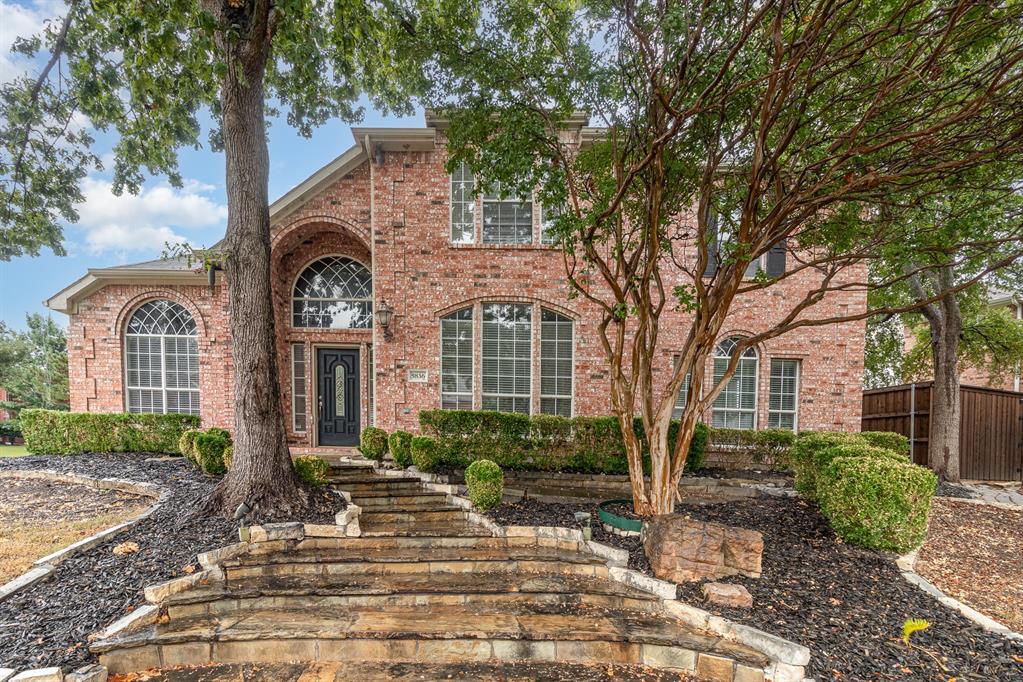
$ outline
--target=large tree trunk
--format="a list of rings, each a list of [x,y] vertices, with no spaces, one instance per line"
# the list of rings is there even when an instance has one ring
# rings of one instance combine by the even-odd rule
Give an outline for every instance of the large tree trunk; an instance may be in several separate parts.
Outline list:
[[[239,49],[229,49],[229,70],[222,83],[223,137],[226,160],[226,181],[228,216],[224,263],[229,293],[235,406],[233,466],[211,500],[212,507],[230,516],[243,501],[250,507],[255,518],[294,517],[308,507],[308,497],[296,482],[286,441],[278,370],[270,269],[271,246],[268,201],[268,177],[269,161],[265,127],[263,78],[269,44],[259,53],[254,53],[250,42],[243,57]]]
[[[954,295],[946,295],[937,306],[941,313],[937,315],[926,314],[931,331],[931,346],[934,380],[931,395],[930,418],[930,432],[928,448],[929,465],[942,479],[954,482],[960,480],[959,445],[961,414],[961,399],[959,370],[957,354],[962,325],[961,313]]]

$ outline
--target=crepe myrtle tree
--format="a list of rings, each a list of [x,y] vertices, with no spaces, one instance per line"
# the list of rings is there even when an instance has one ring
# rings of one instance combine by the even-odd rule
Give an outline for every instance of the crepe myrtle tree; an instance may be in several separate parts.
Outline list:
[[[909,193],[883,204],[875,214],[876,221],[897,223],[896,229],[906,241],[874,261],[872,277],[884,282],[903,272],[907,275],[899,284],[878,289],[870,293],[871,304],[878,308],[920,304],[914,312],[900,316],[916,341],[908,352],[884,341],[884,335],[871,340],[889,351],[871,347],[867,357],[876,364],[902,364],[898,371],[907,379],[934,378],[931,394],[931,430],[928,445],[929,466],[945,480],[960,480],[959,445],[961,414],[960,374],[967,366],[982,369],[994,378],[1013,374],[1023,360],[1023,326],[1008,310],[991,308],[988,302],[996,290],[1023,291],[1023,170],[1016,164],[996,164],[959,175],[954,184],[942,182],[936,192]],[[965,282],[975,282],[964,289],[958,286]],[[876,374],[882,370],[876,366],[870,368]]]
[[[89,129],[115,134],[113,177],[115,191],[138,191],[146,174],[165,174],[178,185],[177,149],[200,146],[202,113],[208,112],[214,123],[208,133],[211,146],[224,151],[228,215],[226,237],[212,258],[224,268],[228,287],[234,380],[234,465],[210,501],[209,509],[230,515],[244,500],[256,515],[294,515],[308,506],[308,497],[295,479],[285,438],[271,298],[267,118],[286,109],[288,122],[308,137],[313,127],[334,118],[352,122],[360,118],[359,98],[366,94],[378,109],[408,110],[408,95],[422,88],[427,46],[474,14],[471,5],[442,0],[111,0],[91,3],[69,0],[62,19],[52,22],[41,35],[18,38],[13,49],[34,59],[39,71],[4,84],[0,98],[0,258],[37,254],[42,246],[63,254],[61,221],[76,221],[75,205],[83,200],[78,183],[99,163]]]
[[[777,0],[677,3],[637,0],[592,0],[534,14],[507,0],[482,11],[474,35],[448,54],[435,78],[429,105],[449,118],[449,167],[466,162],[479,177],[478,187],[523,193],[536,189],[552,220],[548,228],[562,248],[570,293],[600,310],[599,339],[610,375],[611,404],[624,434],[635,510],[644,515],[671,513],[695,424],[731,381],[744,350],[798,328],[864,319],[874,312],[902,312],[938,301],[939,293],[882,309],[817,312],[826,296],[904,283],[918,271],[914,268],[878,281],[868,279],[865,261],[912,247],[900,222],[864,220],[883,203],[998,160],[1018,159],[1022,148],[1023,6],[955,0]],[[704,379],[733,307],[753,297],[768,297],[773,307],[761,330],[742,337],[714,383]],[[689,323],[666,382],[654,375],[663,313],[671,308],[687,312]],[[685,378],[690,377],[678,436],[669,448],[669,423]],[[562,123],[578,110],[588,112],[592,126],[575,135]],[[649,445],[650,480],[643,480],[643,452],[633,417],[638,414]],[[758,270],[756,264],[773,252],[787,254],[785,269]],[[979,272],[942,291],[964,288],[983,275]]]

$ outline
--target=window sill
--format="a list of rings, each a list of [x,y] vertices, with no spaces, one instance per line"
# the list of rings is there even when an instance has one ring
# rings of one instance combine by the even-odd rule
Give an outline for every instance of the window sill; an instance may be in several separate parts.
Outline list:
[[[557,246],[553,245],[533,243],[509,244],[460,243],[455,243],[449,242],[448,247],[453,249],[480,250],[543,250],[552,251],[557,250]]]

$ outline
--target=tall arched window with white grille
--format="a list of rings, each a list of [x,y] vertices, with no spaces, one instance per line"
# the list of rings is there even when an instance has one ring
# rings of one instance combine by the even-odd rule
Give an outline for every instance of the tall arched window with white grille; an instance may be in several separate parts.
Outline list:
[[[128,320],[125,331],[125,359],[126,407],[129,412],[144,413],[176,413],[199,414],[199,385],[197,327],[191,314],[181,305],[169,300],[151,300],[138,307]]]
[[[724,389],[713,402],[712,423],[714,427],[723,428],[756,429],[757,390],[757,381],[759,366],[759,357],[755,347],[748,347],[742,352],[736,370]],[[716,348],[714,358],[714,385],[722,380],[739,342],[738,338],[732,337],[721,341]]]
[[[337,329],[368,328],[372,327],[372,276],[366,267],[354,259],[343,256],[328,256],[319,259],[308,265],[299,276],[294,287],[292,301],[293,326],[297,328],[328,328]]]

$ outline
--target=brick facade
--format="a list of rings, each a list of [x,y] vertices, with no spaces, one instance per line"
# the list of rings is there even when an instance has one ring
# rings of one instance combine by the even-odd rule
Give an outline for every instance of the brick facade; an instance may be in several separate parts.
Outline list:
[[[534,245],[454,245],[449,238],[449,179],[443,168],[444,151],[439,147],[431,150],[381,150],[344,171],[273,222],[273,270],[279,358],[290,442],[297,446],[313,446],[315,402],[309,385],[308,430],[295,431],[292,421],[291,344],[303,343],[307,370],[311,374],[316,346],[360,348],[362,425],[369,423],[369,350],[375,354],[375,423],[386,429],[417,430],[417,411],[440,406],[440,317],[474,304],[474,406],[480,407],[481,302],[524,302],[534,306],[532,406],[539,406],[539,307],[551,309],[574,320],[573,413],[609,414],[608,375],[595,330],[599,317],[593,306],[578,299],[569,300],[560,253],[539,243],[539,211],[534,206]],[[205,424],[232,427],[231,360],[226,291],[221,281],[215,286],[109,284],[82,299],[72,314],[69,343],[72,410],[124,411],[123,322],[144,299],[164,297],[181,302],[196,318],[199,328],[201,412]],[[770,341],[760,348],[757,425],[767,425],[770,358],[801,359],[798,418],[800,429],[859,430],[865,325],[863,321],[800,330]],[[308,263],[325,255],[346,255],[372,268],[375,309],[383,299],[395,310],[392,339],[386,341],[381,330],[295,329],[291,323],[291,296],[295,278]],[[728,335],[756,332],[790,310],[786,301],[813,284],[808,273],[736,301],[726,327]],[[663,349],[658,360],[664,382],[687,327],[685,316],[671,310],[662,319]],[[814,308],[814,317],[864,310],[866,303],[862,293],[837,293]],[[408,382],[410,369],[427,370],[426,383]]]

